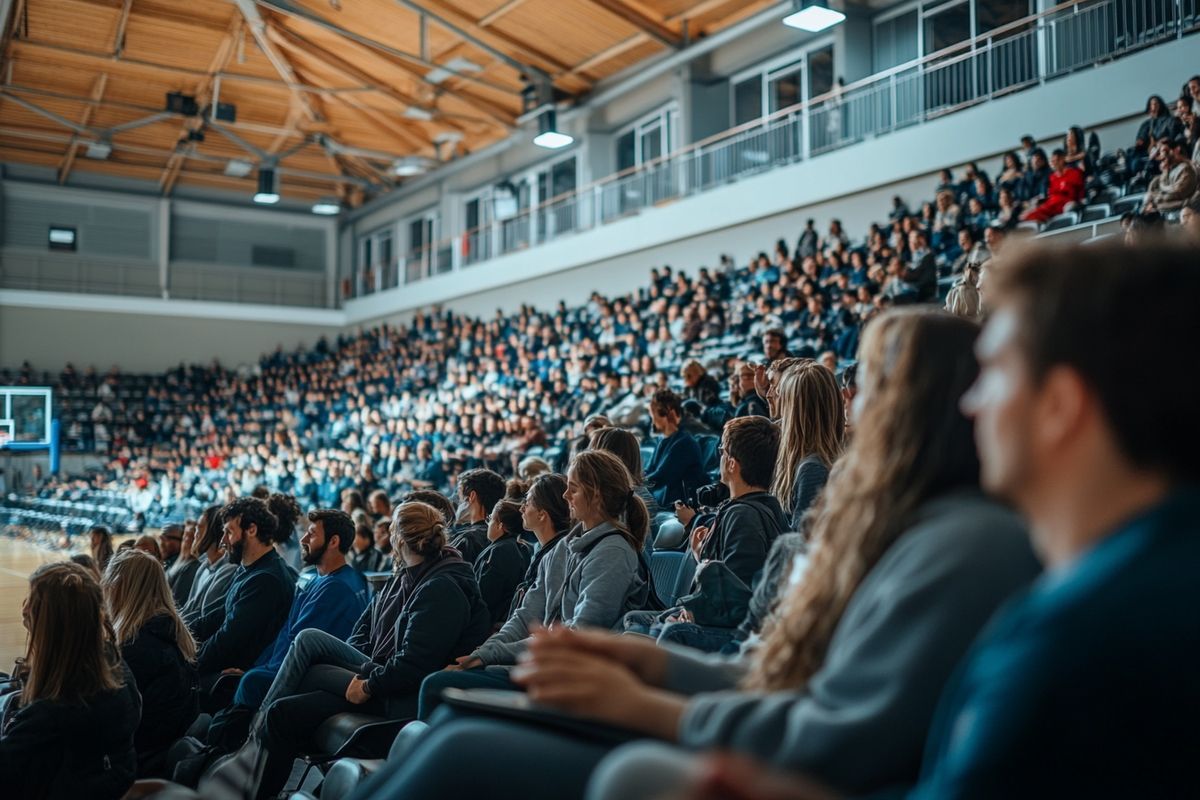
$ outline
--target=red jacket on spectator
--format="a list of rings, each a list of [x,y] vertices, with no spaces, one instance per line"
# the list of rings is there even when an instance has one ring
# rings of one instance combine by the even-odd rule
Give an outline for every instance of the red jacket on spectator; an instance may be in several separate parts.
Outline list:
[[[1067,166],[1050,174],[1046,200],[1022,216],[1024,220],[1042,223],[1063,212],[1068,203],[1083,201],[1085,190],[1083,172],[1076,167]]]

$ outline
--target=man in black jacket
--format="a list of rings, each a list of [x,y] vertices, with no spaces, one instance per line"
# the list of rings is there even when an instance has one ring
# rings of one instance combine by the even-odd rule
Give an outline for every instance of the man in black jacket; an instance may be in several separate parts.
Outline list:
[[[277,520],[263,500],[247,496],[232,503],[224,509],[222,546],[231,562],[239,565],[228,591],[224,605],[196,619],[190,626],[198,644],[197,665],[203,689],[210,689],[225,669],[249,670],[263,651],[273,642],[289,613],[294,594],[294,580],[286,565],[273,546]]]
[[[450,534],[450,545],[456,549],[468,564],[473,564],[478,556],[489,544],[487,533],[487,519],[496,503],[504,497],[506,487],[504,479],[494,471],[486,469],[472,469],[464,472],[459,476],[457,484],[461,510],[458,523]]]

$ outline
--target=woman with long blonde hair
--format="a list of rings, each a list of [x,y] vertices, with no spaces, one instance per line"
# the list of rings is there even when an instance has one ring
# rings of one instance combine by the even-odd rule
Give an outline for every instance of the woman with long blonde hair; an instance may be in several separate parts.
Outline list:
[[[196,645],[175,607],[172,594],[160,562],[151,554],[135,549],[118,552],[110,562],[103,578],[103,587],[108,613],[122,657],[132,672],[143,700],[142,718],[135,737],[139,777],[165,777],[165,752],[170,745],[184,734],[198,713],[198,680],[195,667]]]
[[[841,391],[832,372],[817,361],[806,361],[786,371],[779,379],[777,392],[781,438],[779,452],[771,490],[789,517],[792,531],[800,531],[803,517],[826,483],[830,470],[841,454],[845,429],[845,409]]]
[[[683,786],[697,764],[686,751],[726,750],[806,773],[844,794],[867,794],[915,781],[936,702],[957,663],[998,605],[1036,575],[1037,565],[1018,517],[982,494],[972,429],[958,402],[979,372],[973,349],[977,325],[940,312],[903,310],[885,313],[867,326],[860,351],[860,392],[854,406],[857,433],[836,465],[816,507],[808,569],[789,580],[780,610],[765,623],[762,645],[735,662],[714,663],[643,639],[561,628],[535,634],[514,680],[527,690],[531,701],[662,741],[625,746],[606,760],[607,748],[592,741],[501,723],[466,720],[435,729],[405,761],[417,764],[440,754],[426,751],[441,742],[476,753],[488,741],[486,761],[473,763],[492,782],[526,797],[538,797],[538,784],[521,776],[519,753],[539,752],[542,763],[571,766],[535,777],[562,795],[606,799],[661,793]],[[381,796],[412,787],[399,782],[379,785]],[[448,796],[465,788],[450,783]]]
[[[111,627],[107,622],[101,588],[86,568],[70,561],[41,565],[30,577],[29,592],[21,613],[29,636],[23,664],[14,679],[20,690],[7,697],[0,733],[0,794],[16,798],[120,798],[134,782],[136,767],[134,734],[138,725],[140,702],[132,676],[122,667]]]

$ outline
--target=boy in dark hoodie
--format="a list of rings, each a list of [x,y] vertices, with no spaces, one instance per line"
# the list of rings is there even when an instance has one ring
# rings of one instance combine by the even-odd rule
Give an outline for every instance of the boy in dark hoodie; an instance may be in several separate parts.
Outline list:
[[[505,496],[506,484],[502,476],[489,469],[472,469],[464,472],[458,477],[457,490],[461,502],[459,520],[450,534],[450,546],[457,550],[467,564],[473,564],[479,555],[489,544],[487,519],[496,503]]]

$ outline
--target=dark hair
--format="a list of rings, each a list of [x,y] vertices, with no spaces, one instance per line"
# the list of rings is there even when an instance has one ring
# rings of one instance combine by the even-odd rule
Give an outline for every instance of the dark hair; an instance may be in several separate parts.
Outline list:
[[[107,566],[108,562],[114,554],[111,531],[106,526],[93,526],[89,531],[89,536],[97,536],[101,539],[96,545],[91,547],[91,554],[96,564],[97,569],[102,572]]]
[[[567,530],[571,523],[569,507],[564,497],[567,484],[565,476],[557,473],[548,473],[537,476],[530,486],[526,496],[526,502],[547,514],[550,518],[555,531]]]
[[[519,502],[507,499],[502,499],[493,507],[490,518],[498,520],[506,534],[519,535],[524,529]]]
[[[738,462],[744,482],[753,487],[770,487],[773,479],[780,441],[779,428],[766,417],[752,415],[729,420],[724,427],[721,440],[725,454]]]
[[[671,390],[667,389],[663,389],[655,392],[651,399],[651,407],[657,409],[660,414],[674,413],[677,416],[682,417],[683,411],[681,398]]]
[[[1065,157],[1066,154],[1064,148],[1055,148],[1051,154],[1052,156]]]
[[[1195,249],[1149,237],[1135,248],[1109,243],[1083,247],[1029,247],[998,266],[989,289],[989,304],[1012,302],[1021,314],[1022,343],[1033,377],[1040,382],[1053,367],[1063,365],[1077,372],[1094,392],[1125,458],[1140,468],[1164,471],[1174,481],[1194,481],[1200,478],[1195,452],[1200,448],[1200,417],[1195,412],[1191,373],[1179,366],[1193,361],[1195,343],[1200,341],[1200,317],[1191,306],[1200,294],[1200,278]]]
[[[785,331],[781,328],[771,328],[763,332],[763,337],[772,337],[778,339],[782,347],[786,347],[787,341],[787,337]]]
[[[258,498],[252,497],[242,497],[225,506],[222,512],[222,524],[226,523],[232,520],[237,520],[243,531],[253,525],[256,530],[256,537],[262,544],[269,544],[274,541],[274,537],[279,523],[266,502]]]
[[[332,536],[338,536],[338,550],[344,554],[348,552],[351,546],[357,527],[349,515],[339,509],[315,509],[307,513],[307,519],[314,524],[321,524],[327,545]]]
[[[373,543],[374,539],[374,530],[371,524],[363,519],[360,519],[354,526],[354,536],[364,538],[369,542]]]
[[[280,543],[289,541],[294,537],[296,525],[302,516],[302,511],[295,497],[281,493],[273,493],[266,501],[269,509],[277,521],[277,526],[272,540]]]
[[[197,553],[205,553],[210,549],[220,543],[222,537],[223,511],[222,507],[218,505],[213,505],[206,508],[201,515],[197,541],[195,548]]]
[[[401,502],[420,502],[425,503],[441,511],[448,524],[454,524],[456,509],[451,501],[438,491],[431,489],[416,489],[409,492],[402,498]]]
[[[1145,112],[1150,114],[1152,103],[1156,100],[1158,101],[1161,115],[1169,114],[1168,106],[1160,95],[1154,94],[1147,99],[1145,107]]]
[[[519,502],[527,493],[530,482],[519,478],[510,478],[506,483],[505,500],[515,500]]]
[[[466,498],[471,492],[475,492],[485,512],[490,512],[494,505],[505,496],[506,487],[503,477],[489,469],[478,468],[465,471],[458,477],[458,486],[462,497]]]
[[[612,453],[622,460],[636,485],[640,485],[644,483],[643,469],[641,449],[636,436],[629,431],[620,428],[610,427],[600,429],[592,434],[590,445],[590,449],[607,451]]]
[[[349,501],[352,511],[360,509],[366,510],[366,504],[361,492],[356,489],[351,488],[347,488],[342,490],[340,498],[343,503]]]

